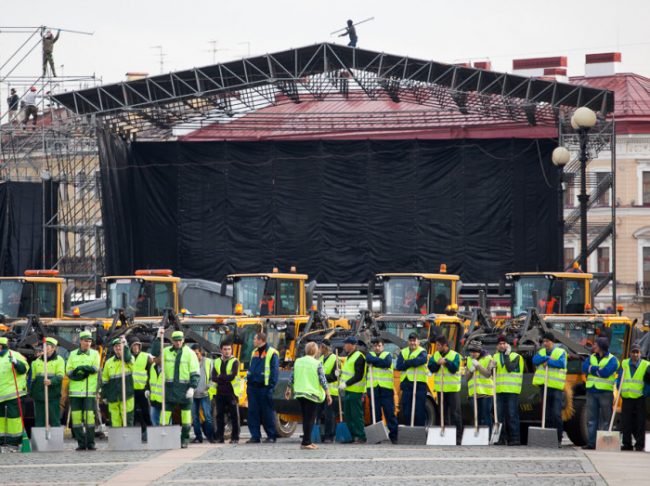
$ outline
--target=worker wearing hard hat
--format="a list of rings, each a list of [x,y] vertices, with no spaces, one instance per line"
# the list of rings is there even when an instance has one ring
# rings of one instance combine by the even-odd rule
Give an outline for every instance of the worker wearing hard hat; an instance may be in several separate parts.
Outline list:
[[[95,399],[97,391],[98,377],[100,366],[100,357],[98,352],[91,348],[93,340],[91,332],[83,330],[79,335],[79,348],[71,352],[66,363],[66,373],[70,381],[68,394],[70,402],[71,411],[72,429],[78,444],[77,450],[95,450]]]
[[[421,347],[417,334],[413,332],[408,335],[408,345],[402,349],[397,358],[395,369],[401,372],[400,377],[401,398],[400,407],[405,420],[407,424],[413,422],[415,426],[424,426],[426,421],[426,401],[428,372],[427,367],[427,353],[425,349]],[[415,407],[414,420],[411,420],[413,393],[413,386],[415,386]]]
[[[26,375],[29,368],[26,360],[19,352],[9,350],[8,337],[0,337],[0,418],[0,443],[16,446],[21,444],[23,427],[18,396],[23,397],[26,393]]]
[[[126,341],[125,336],[118,338],[114,338],[111,343],[114,355],[105,362],[102,375],[102,395],[108,402],[108,407],[112,427],[131,427],[134,423],[134,401],[133,358]],[[122,393],[122,377],[123,373],[125,380],[125,387],[126,403],[124,403]],[[126,412],[126,423],[123,422],[124,412]]]
[[[621,413],[622,423],[622,443],[621,450],[626,451],[636,450],[645,451],[645,443],[646,399],[644,395],[644,386],[650,383],[650,361],[641,358],[641,347],[636,343],[631,345],[630,358],[623,360],[621,368],[622,372],[618,380],[623,380],[621,389],[622,405]],[[632,440],[633,436],[635,441],[633,447]]]
[[[505,335],[500,335],[497,339],[497,353],[493,354],[496,367],[496,392],[499,423],[504,424],[504,429],[497,445],[520,446],[519,396],[521,392],[523,378],[524,364],[523,357],[512,351]]]
[[[45,363],[43,354],[32,362],[31,369],[32,369],[31,396],[34,402],[34,418],[36,427],[46,427],[45,418],[45,387],[48,387],[48,404],[49,426],[57,427],[60,426],[60,420],[61,412],[60,405],[62,384],[65,373],[65,360],[57,354],[58,341],[52,337],[47,337],[44,352],[47,353],[47,380],[45,377]]]
[[[173,345],[161,350],[160,340],[164,335],[164,328],[159,328],[158,337],[152,344],[151,353],[154,357],[162,356],[164,360],[165,400],[165,416],[160,419],[165,423],[169,423],[174,407],[179,405],[181,409],[181,448],[187,448],[192,421],[191,408],[195,390],[198,384],[200,375],[200,368],[197,356],[188,346],[184,345],[184,335],[182,331],[173,331],[171,337]]]
[[[434,383],[434,391],[439,392],[444,391],[444,400],[445,424],[456,426],[456,444],[461,445],[463,432],[463,428],[460,403],[461,375],[460,374],[460,355],[455,351],[450,349],[448,341],[444,335],[441,335],[436,338],[436,350],[429,360],[428,365],[429,371],[435,374]]]
[[[545,380],[546,369],[548,369],[548,379],[546,411],[546,427],[557,429],[558,446],[561,446],[563,430],[562,412],[563,400],[563,392],[566,380],[567,364],[567,354],[565,350],[555,345],[555,337],[551,332],[543,333],[542,346],[533,358],[533,364],[537,367],[533,379],[533,385],[544,386]]]

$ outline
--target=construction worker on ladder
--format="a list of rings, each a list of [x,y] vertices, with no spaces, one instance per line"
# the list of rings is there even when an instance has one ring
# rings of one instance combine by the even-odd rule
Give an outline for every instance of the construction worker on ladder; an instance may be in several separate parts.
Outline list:
[[[0,338],[0,444],[5,445],[20,446],[23,428],[18,401],[18,394],[21,398],[26,395],[26,376],[29,367],[25,358],[19,352],[9,350],[8,340],[5,336]],[[14,371],[17,377],[14,378]]]

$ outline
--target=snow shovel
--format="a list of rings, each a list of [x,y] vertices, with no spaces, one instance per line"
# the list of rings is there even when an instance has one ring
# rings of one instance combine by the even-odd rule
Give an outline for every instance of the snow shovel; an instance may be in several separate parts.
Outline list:
[[[339,422],[336,427],[335,434],[335,441],[341,443],[349,443],[353,441],[352,436],[347,424],[343,421],[342,400],[343,396],[340,392],[338,401],[339,415]],[[338,351],[337,349],[336,356],[336,370],[339,371]]]
[[[414,368],[413,381],[413,387],[411,411],[410,422],[410,426],[399,425],[398,430],[398,444],[421,445],[425,445],[427,442],[427,428],[424,426],[414,426],[416,402],[417,378],[417,368]]]
[[[444,412],[444,374],[441,366],[440,372],[441,374],[441,383],[439,396],[440,422],[440,427],[433,426],[428,428],[427,435],[426,445],[435,446],[456,446],[456,427],[445,427]]]
[[[465,427],[463,431],[462,444],[464,446],[485,446],[489,445],[490,438],[489,435],[489,427],[485,426],[479,426],[478,419],[477,379],[478,369],[475,369],[473,378],[474,388],[473,398],[474,414],[474,428]]]
[[[365,432],[368,444],[377,444],[388,439],[388,432],[383,421],[377,422],[376,419],[375,398],[374,387],[374,381],[373,368],[371,365],[369,368],[370,383],[371,411],[372,424],[365,427]]]
[[[498,443],[501,435],[502,429],[502,424],[498,420],[497,400],[496,389],[496,367],[493,370],[493,382],[495,387],[493,395],[494,421],[492,432],[489,444],[494,445]]]
[[[15,368],[13,362],[13,356],[10,351],[10,360],[12,360],[11,364],[15,387],[17,400],[18,405],[22,428],[22,434],[20,452],[25,453],[32,452],[31,444],[28,437],[26,432],[23,412],[19,390],[17,382],[17,378]],[[5,424],[7,421],[5,418]]]
[[[125,451],[146,450],[146,445],[142,443],[141,431],[140,427],[131,427],[127,425],[127,419],[126,378],[126,373],[125,368],[124,353],[126,349],[126,342],[122,342],[121,363],[122,414],[122,427],[115,427],[112,425],[108,433],[108,450],[117,451]]]
[[[612,431],[616,413],[617,407],[625,379],[623,375],[620,383],[615,400],[614,399],[612,414],[608,430],[606,431],[597,430],[596,447],[597,450],[614,451],[619,451],[620,449],[621,435],[619,431]]]
[[[169,450],[181,448],[181,425],[166,425],[165,412],[166,402],[165,375],[164,344],[164,334],[160,339],[161,343],[160,348],[161,373],[162,377],[161,384],[161,419],[160,424],[147,427],[147,436],[148,440],[146,444],[147,450]]]
[[[64,431],[63,427],[58,427],[50,428],[49,421],[49,385],[44,385],[45,426],[46,427],[32,427],[31,434],[31,441],[33,450],[37,452],[41,452],[64,451]],[[44,373],[44,380],[48,380],[48,361],[46,343],[46,338],[43,336],[43,351]]]
[[[556,429],[547,429],[545,426],[546,420],[545,413],[546,415],[548,380],[548,366],[545,364],[545,374],[543,394],[542,413],[542,418],[541,427],[529,427],[528,434],[528,447],[554,448],[558,448],[559,444]]]

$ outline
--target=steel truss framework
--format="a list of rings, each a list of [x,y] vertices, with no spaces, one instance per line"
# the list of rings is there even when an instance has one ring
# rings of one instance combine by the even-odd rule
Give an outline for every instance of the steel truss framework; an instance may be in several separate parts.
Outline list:
[[[268,106],[284,103],[346,99],[353,95],[362,96],[369,100],[385,99],[416,105],[413,114],[401,111],[400,116],[411,119],[411,128],[424,127],[431,123],[423,113],[435,113],[437,126],[443,121],[468,124],[496,120],[555,126],[560,114],[580,106],[592,107],[603,118],[613,110],[615,96],[609,91],[455,65],[451,65],[325,43],[209,66],[55,95],[54,100],[79,115],[96,114],[115,131],[144,138],[164,139],[172,137],[174,127],[194,130],[218,123],[225,127],[235,119],[239,130],[245,122],[252,128],[267,128],[278,121],[255,111]],[[336,122],[338,130],[346,130],[346,120],[356,119],[350,129],[358,129],[365,115],[357,113],[339,113],[336,117],[320,114],[305,115],[300,123],[289,123],[284,129],[288,131],[318,129],[316,118],[325,119],[329,126]],[[404,129],[401,123],[395,125],[395,129]],[[378,115],[368,114],[369,121]]]

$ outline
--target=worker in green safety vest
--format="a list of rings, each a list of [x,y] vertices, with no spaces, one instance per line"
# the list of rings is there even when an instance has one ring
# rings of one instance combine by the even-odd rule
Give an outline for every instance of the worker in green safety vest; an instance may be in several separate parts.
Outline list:
[[[134,424],[139,423],[141,427],[142,439],[145,443],[147,440],[147,426],[151,426],[152,422],[150,414],[150,405],[147,397],[148,377],[149,372],[153,358],[149,353],[142,351],[142,344],[136,336],[130,342],[130,349],[134,360],[133,367],[134,399]]]
[[[493,356],[496,367],[496,391],[498,414],[498,420],[504,428],[496,445],[521,446],[520,435],[519,398],[522,388],[524,361],[522,356],[512,351],[505,335],[501,334],[497,339],[497,351]]]
[[[202,348],[197,342],[191,345],[192,352],[194,351],[199,362],[199,380],[194,393],[192,405],[192,416],[194,433],[195,437],[192,442],[195,443],[203,443],[203,434],[210,443],[216,443],[214,439],[214,431],[212,415],[212,406],[211,402],[213,385],[212,382],[212,371],[213,365],[211,359],[204,355]]]
[[[149,369],[148,378],[148,388],[145,392],[150,403],[150,415],[152,423],[156,426],[162,425],[161,423],[162,395],[163,377],[160,356],[154,359]]]
[[[22,399],[26,394],[26,378],[29,367],[26,360],[19,352],[9,350],[8,337],[0,337],[0,444],[5,445],[17,446],[21,444],[23,427],[18,400],[18,395]]]
[[[477,397],[478,419],[479,425],[488,426],[491,432],[493,421],[493,402],[495,390],[495,385],[491,375],[495,365],[491,356],[483,348],[481,341],[477,340],[471,340],[468,345],[469,356],[467,359],[467,365],[465,370],[468,386],[468,395],[472,402],[475,392]]]
[[[164,335],[164,328],[159,328],[158,337],[152,344],[151,353],[154,357],[162,356],[164,363],[165,397],[165,413],[161,420],[168,424],[171,419],[172,413],[175,407],[179,407],[181,411],[181,448],[188,448],[192,419],[191,411],[194,392],[198,384],[200,375],[200,366],[196,355],[189,347],[184,344],[184,335],[182,331],[174,331],[171,335],[172,345],[161,350],[160,340]]]
[[[583,362],[583,372],[586,376],[586,386],[587,392],[586,396],[588,441],[583,449],[595,449],[597,430],[607,430],[611,418],[613,403],[613,394],[619,363],[616,357],[609,352],[609,341],[606,337],[602,336],[596,339],[592,349],[592,355]]]
[[[339,388],[339,379],[341,367],[339,358],[332,352],[330,340],[324,339],[320,344],[320,361],[323,365],[323,368],[332,400],[331,405],[325,401],[320,405],[319,416],[323,424],[323,429],[322,443],[332,443],[335,437],[336,417],[338,412]]]
[[[646,399],[644,395],[644,386],[650,384],[650,361],[641,358],[641,348],[637,342],[631,345],[630,358],[623,360],[619,380],[623,380],[621,389],[622,405],[621,415],[622,421],[622,443],[621,450],[626,451],[634,450],[639,451],[645,451],[645,443]],[[632,436],[635,442],[633,447]]]
[[[460,403],[461,375],[460,374],[460,354],[450,348],[448,341],[445,335],[441,335],[436,338],[436,350],[429,360],[428,365],[429,371],[434,374],[434,391],[439,392],[444,391],[444,410],[445,414],[444,419],[446,425],[454,425],[456,428],[456,444],[461,445],[463,432],[463,428]]]
[[[561,446],[563,430],[562,412],[563,400],[563,392],[566,380],[567,364],[567,354],[565,350],[555,345],[555,337],[551,332],[543,333],[542,346],[533,358],[533,364],[537,367],[533,379],[533,385],[544,387],[546,368],[548,368],[548,383],[546,413],[546,427],[557,429],[558,446]]]
[[[378,422],[382,420],[382,410],[389,433],[389,438],[393,444],[397,444],[398,432],[398,422],[394,410],[395,399],[394,396],[394,383],[393,362],[391,354],[384,350],[384,340],[380,337],[374,337],[371,341],[372,351],[366,354],[366,358],[369,369],[368,374],[367,384],[369,391],[371,386],[370,373],[370,366],[372,373],[372,381],[374,386],[375,408],[375,418]],[[424,372],[426,378],[427,369]],[[425,354],[425,364],[426,362],[426,351]]]
[[[343,399],[344,419],[349,429],[354,443],[365,443],[367,439],[365,434],[363,408],[362,407],[362,398],[363,394],[366,390],[366,361],[364,353],[357,349],[358,339],[353,336],[348,336],[344,341],[344,349],[347,355],[346,359],[341,372],[339,387],[339,392],[344,392]]]
[[[31,366],[32,374],[31,390],[30,394],[34,402],[34,418],[36,427],[45,427],[45,387],[48,386],[48,403],[49,425],[53,427],[60,427],[61,410],[60,405],[62,385],[65,374],[65,360],[57,354],[58,341],[52,337],[46,337],[45,351],[47,354],[47,370],[48,378],[45,380],[45,367],[43,355],[33,361]]]
[[[402,349],[397,358],[395,369],[400,371],[400,377],[401,399],[400,405],[406,425],[410,425],[412,421],[411,419],[413,394],[413,387],[416,386],[415,393],[414,426],[424,426],[426,422],[426,405],[428,370],[427,367],[427,353],[425,349],[421,347],[417,333],[413,332],[408,335],[408,346]]]
[[[70,380],[68,393],[71,410],[71,417],[73,434],[78,444],[77,450],[95,450],[95,419],[96,397],[100,367],[100,357],[98,352],[91,348],[93,340],[91,332],[82,330],[79,335],[79,348],[71,352],[66,363],[66,374]]]
[[[112,427],[132,427],[134,423],[134,395],[133,372],[133,358],[127,344],[125,337],[121,336],[120,338],[116,338],[111,341],[113,355],[105,362],[102,373],[102,384],[101,389],[103,398],[108,402],[108,409]],[[122,387],[122,374],[124,370],[126,403],[123,402]],[[124,423],[124,410],[126,413],[126,423]],[[121,359],[124,352],[124,360]]]
[[[322,363],[317,359],[318,351],[318,345],[314,342],[308,342],[305,348],[306,355],[296,360],[290,376],[288,385],[285,391],[285,399],[290,400],[292,394],[299,401],[302,414],[303,431],[301,449],[313,450],[319,447],[312,442],[312,432],[315,422],[319,404],[325,402],[331,405],[332,401]]]

